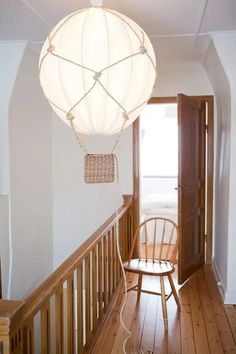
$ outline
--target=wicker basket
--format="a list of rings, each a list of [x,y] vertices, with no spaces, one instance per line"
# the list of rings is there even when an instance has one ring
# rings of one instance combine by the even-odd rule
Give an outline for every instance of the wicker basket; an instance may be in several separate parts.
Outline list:
[[[86,154],[84,158],[84,179],[86,183],[110,183],[114,182],[115,178],[115,166],[116,156],[113,154]]]

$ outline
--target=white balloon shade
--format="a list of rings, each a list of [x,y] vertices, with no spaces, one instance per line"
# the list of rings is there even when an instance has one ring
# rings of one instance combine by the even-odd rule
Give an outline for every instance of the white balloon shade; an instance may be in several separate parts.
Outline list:
[[[72,119],[76,131],[83,134],[99,134],[110,135],[118,133],[123,129],[129,126],[138,116],[151,95],[156,76],[156,61],[154,52],[151,42],[143,30],[132,20],[120,13],[99,6],[95,6],[72,13],[60,21],[51,32],[43,45],[39,62],[40,80],[44,93],[53,109],[65,123],[69,125]]]

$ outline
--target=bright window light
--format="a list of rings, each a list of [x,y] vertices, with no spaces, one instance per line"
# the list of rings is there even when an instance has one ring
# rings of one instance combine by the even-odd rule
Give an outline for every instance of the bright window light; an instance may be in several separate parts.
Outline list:
[[[142,176],[158,176],[162,177],[166,176],[171,177],[177,177],[178,173],[178,136],[177,113],[177,104],[150,104],[145,107],[143,112],[140,117],[141,135],[141,170]]]

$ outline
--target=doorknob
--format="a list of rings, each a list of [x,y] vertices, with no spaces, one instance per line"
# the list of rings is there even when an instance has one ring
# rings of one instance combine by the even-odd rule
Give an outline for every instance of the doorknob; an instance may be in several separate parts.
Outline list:
[[[181,186],[180,183],[178,186],[173,189],[178,190],[182,187]]]

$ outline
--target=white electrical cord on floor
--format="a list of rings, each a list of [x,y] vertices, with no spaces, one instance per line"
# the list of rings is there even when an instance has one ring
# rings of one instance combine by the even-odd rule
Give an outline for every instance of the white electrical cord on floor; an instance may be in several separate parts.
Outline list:
[[[128,334],[123,343],[123,352],[124,354],[128,354],[126,351],[126,345],[129,338],[131,337],[132,333],[127,327],[124,323],[123,319],[123,315],[124,309],[126,305],[127,301],[127,291],[128,293],[127,281],[125,272],[121,256],[120,252],[119,239],[119,227],[118,212],[116,212],[116,246],[118,257],[121,267],[124,283],[124,297],[123,304],[122,304],[119,316],[121,325]],[[138,352],[134,352],[133,354],[144,354],[144,351],[142,350],[138,350]]]
[[[124,298],[122,306],[120,312],[120,322],[122,326],[128,334],[123,343],[123,353],[126,354],[127,354],[126,349],[126,344],[128,340],[131,336],[132,334],[129,329],[128,329],[124,323],[123,318],[123,312],[127,302],[127,281],[125,272],[121,256],[120,252],[119,239],[119,227],[118,212],[116,212],[116,245],[118,257],[121,267],[124,283]]]

